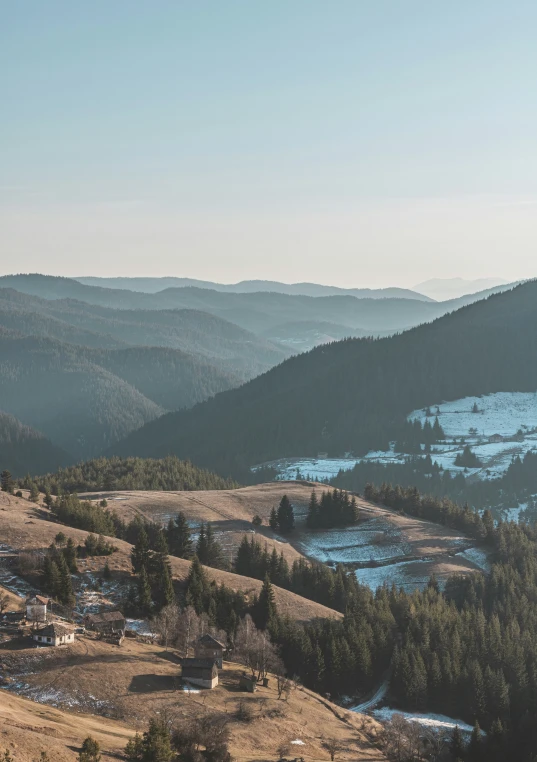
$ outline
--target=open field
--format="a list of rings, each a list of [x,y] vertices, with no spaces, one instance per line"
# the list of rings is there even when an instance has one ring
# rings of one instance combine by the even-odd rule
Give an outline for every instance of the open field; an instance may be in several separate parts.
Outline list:
[[[463,554],[474,543],[460,533],[434,523],[398,514],[357,497],[362,519],[356,526],[338,529],[310,531],[305,525],[307,507],[313,488],[319,494],[326,486],[317,482],[292,482],[269,483],[233,490],[190,492],[116,492],[87,494],[88,499],[98,500],[106,496],[110,507],[125,519],[138,515],[164,524],[181,510],[194,528],[202,521],[210,521],[227,554],[234,554],[245,532],[252,532],[251,520],[257,513],[265,523],[258,533],[260,540],[282,552],[290,563],[301,555],[329,564],[342,563],[355,570],[359,581],[373,588],[394,582],[410,590],[424,585],[432,573],[436,574],[441,584],[453,573],[470,573],[483,568],[487,558]],[[280,537],[266,526],[272,507],[277,505],[285,493],[294,506],[297,529],[289,538]]]
[[[126,639],[120,648],[82,636],[73,646],[58,649],[25,647],[25,642],[0,649],[0,660],[8,680],[9,693],[0,690],[0,719],[6,715],[8,705],[14,719],[19,715],[36,724],[41,713],[48,723],[39,721],[39,726],[54,727],[52,723],[64,723],[66,735],[72,744],[71,730],[78,724],[81,738],[86,731],[86,723],[102,724],[103,747],[113,750],[123,746],[129,733],[125,726],[144,729],[150,716],[165,714],[178,722],[207,713],[224,713],[230,722],[232,756],[238,760],[275,760],[281,742],[303,741],[290,747],[289,756],[303,756],[307,760],[329,760],[329,755],[321,746],[323,737],[338,739],[347,750],[337,755],[340,760],[383,760],[383,755],[370,743],[379,726],[373,720],[340,708],[303,688],[292,690],[288,701],[278,699],[274,678],[270,678],[269,688],[261,688],[254,694],[241,693],[237,687],[243,667],[227,662],[220,674],[220,683],[216,690],[187,693],[180,689],[178,678],[180,670],[175,652],[165,653],[161,648]],[[112,714],[122,725],[84,715],[65,715],[53,709],[16,698],[12,692],[28,696],[43,704],[103,715]],[[236,717],[241,703],[249,710],[251,721],[241,721]],[[74,758],[58,756],[59,760]]]

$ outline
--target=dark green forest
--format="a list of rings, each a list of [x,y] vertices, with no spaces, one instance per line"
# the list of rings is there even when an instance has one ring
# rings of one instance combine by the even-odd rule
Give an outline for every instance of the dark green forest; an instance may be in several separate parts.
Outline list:
[[[133,458],[98,458],[60,469],[57,472],[20,480],[20,486],[29,488],[29,482],[35,482],[42,492],[49,492],[54,495],[74,493],[122,490],[153,490],[178,491],[231,489],[237,487],[236,483],[199,468],[187,461],[180,461],[174,455],[160,460]]]
[[[187,411],[167,415],[135,432],[113,449],[119,454],[157,457],[171,452],[222,473],[246,481],[249,466],[282,457],[315,456],[320,450],[336,457],[348,452],[360,455],[370,449],[383,449],[404,430],[406,417],[412,410],[446,400],[503,391],[534,391],[537,374],[537,282],[529,282],[514,289],[463,308],[456,312],[398,335],[382,339],[352,339],[323,346],[293,358],[241,387],[221,394]]]
[[[501,478],[469,481],[461,471],[453,475],[450,471],[440,468],[429,455],[410,458],[405,464],[381,464],[370,462],[360,462],[350,471],[341,471],[331,482],[334,486],[363,494],[368,483],[381,483],[396,484],[403,488],[416,487],[422,492],[441,498],[445,497],[460,503],[468,503],[473,509],[497,509],[515,507],[519,504],[527,502],[537,491],[537,453],[528,451],[523,458],[515,457]]]
[[[70,459],[66,452],[55,446],[40,433],[22,423],[14,417],[0,411],[0,468],[8,470],[15,476],[22,476],[30,466],[37,471],[55,470],[63,465],[68,463]]]

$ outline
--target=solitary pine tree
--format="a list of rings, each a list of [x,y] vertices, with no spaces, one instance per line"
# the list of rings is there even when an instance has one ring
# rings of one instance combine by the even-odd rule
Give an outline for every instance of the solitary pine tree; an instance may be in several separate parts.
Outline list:
[[[102,758],[100,751],[100,747],[98,742],[89,735],[84,741],[78,759],[79,762],[99,762]]]
[[[33,481],[30,488],[30,491],[29,498],[31,502],[38,503],[39,501],[39,491],[37,486]]]
[[[193,555],[193,544],[190,529],[184,513],[179,512],[174,519],[170,519],[167,532],[169,549],[171,555],[181,558],[190,559]]]
[[[14,491],[14,482],[11,474],[9,470],[3,470],[0,476],[0,482],[1,490],[12,495]]]
[[[257,628],[264,631],[269,625],[274,623],[277,619],[277,608],[276,606],[274,592],[269,576],[267,575],[264,581],[255,609],[255,614],[254,618]]]
[[[277,515],[279,528],[282,533],[289,533],[295,528],[293,508],[286,494],[284,495],[280,502]]]

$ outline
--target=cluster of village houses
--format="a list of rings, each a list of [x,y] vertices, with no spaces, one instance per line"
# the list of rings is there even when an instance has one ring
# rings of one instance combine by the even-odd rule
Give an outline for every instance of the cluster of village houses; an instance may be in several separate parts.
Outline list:
[[[209,689],[215,688],[218,684],[218,670],[222,668],[226,647],[224,643],[207,633],[198,638],[195,647],[195,657],[181,659],[182,679],[188,685]],[[32,625],[32,637],[36,644],[56,647],[73,643],[78,632],[84,632],[82,628],[63,621],[53,620],[49,613],[50,599],[36,594],[26,600],[26,621]],[[120,646],[126,631],[126,619],[120,611],[107,611],[86,615],[83,620],[84,628],[95,632]],[[241,680],[241,688],[252,693],[256,685],[255,679],[245,675]]]

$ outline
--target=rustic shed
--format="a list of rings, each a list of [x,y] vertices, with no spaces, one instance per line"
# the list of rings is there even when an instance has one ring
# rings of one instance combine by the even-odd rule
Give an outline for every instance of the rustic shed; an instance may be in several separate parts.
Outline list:
[[[91,630],[102,633],[124,633],[126,625],[126,620],[124,616],[121,612],[116,610],[87,615],[84,620],[85,626]]]
[[[181,660],[182,672],[182,679],[190,684],[205,688],[212,689],[218,685],[218,669],[215,660],[211,659],[195,658],[184,658]]]
[[[214,660],[217,664],[218,668],[222,669],[223,663],[223,656],[226,649],[226,645],[209,634],[205,634],[199,638],[195,646],[195,654],[197,658]]]

